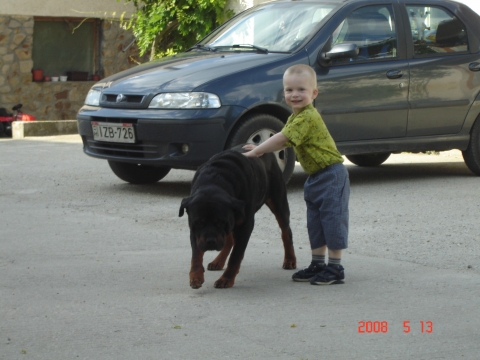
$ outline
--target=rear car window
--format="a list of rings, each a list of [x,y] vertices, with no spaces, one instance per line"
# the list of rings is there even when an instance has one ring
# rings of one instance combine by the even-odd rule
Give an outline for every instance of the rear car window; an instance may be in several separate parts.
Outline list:
[[[408,12],[415,55],[442,54],[447,54],[469,51],[466,27],[458,18],[445,8],[429,6],[407,5]]]

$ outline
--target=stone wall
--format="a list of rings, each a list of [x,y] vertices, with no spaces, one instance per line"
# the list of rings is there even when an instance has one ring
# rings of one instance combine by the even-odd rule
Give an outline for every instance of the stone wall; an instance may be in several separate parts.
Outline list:
[[[95,81],[40,82],[32,82],[32,70],[34,66],[32,59],[32,52],[34,32],[34,18],[22,16],[0,16],[0,107],[5,107],[10,113],[12,107],[18,103],[22,103],[24,112],[34,115],[38,120],[60,120],[75,119],[76,113],[83,104],[86,94]],[[139,58],[138,49],[134,44],[126,52],[122,52],[132,41],[133,35],[129,32],[122,29],[119,21],[102,21],[100,34],[99,75],[105,77],[134,66],[145,59]]]
[[[140,57],[138,47],[134,44],[129,47],[133,39],[133,35],[131,32],[123,30],[118,21],[103,21],[102,26],[101,46],[100,69],[100,74],[102,77],[106,77],[135,66],[139,63],[148,61],[148,56],[146,55],[142,58]]]

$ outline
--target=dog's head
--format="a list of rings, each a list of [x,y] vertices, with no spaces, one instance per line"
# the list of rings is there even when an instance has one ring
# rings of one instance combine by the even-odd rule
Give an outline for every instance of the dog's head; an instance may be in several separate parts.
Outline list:
[[[245,214],[245,203],[224,193],[220,193],[208,194],[208,192],[203,192],[183,199],[179,211],[179,217],[183,216],[185,210],[187,211],[190,230],[196,241],[198,248],[202,251],[215,250],[219,251],[223,248],[227,236],[232,232],[235,225],[243,221]]]

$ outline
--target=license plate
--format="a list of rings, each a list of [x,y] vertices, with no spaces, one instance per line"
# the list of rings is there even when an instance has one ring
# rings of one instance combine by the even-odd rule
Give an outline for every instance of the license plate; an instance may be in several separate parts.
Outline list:
[[[92,122],[92,127],[94,140],[111,142],[132,143],[136,142],[134,129],[132,124],[126,123],[120,124],[114,123]]]

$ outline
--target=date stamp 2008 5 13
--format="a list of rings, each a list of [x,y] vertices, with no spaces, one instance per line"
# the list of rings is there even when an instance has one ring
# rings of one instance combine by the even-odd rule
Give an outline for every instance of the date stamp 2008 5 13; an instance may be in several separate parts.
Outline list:
[[[361,334],[370,333],[387,333],[389,329],[389,325],[388,321],[362,321],[364,320],[358,322],[358,327],[357,331]],[[433,321],[419,321],[421,333],[433,333]],[[403,323],[403,332],[408,334],[412,330],[412,326],[410,320],[404,320]]]

